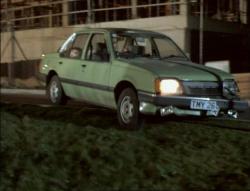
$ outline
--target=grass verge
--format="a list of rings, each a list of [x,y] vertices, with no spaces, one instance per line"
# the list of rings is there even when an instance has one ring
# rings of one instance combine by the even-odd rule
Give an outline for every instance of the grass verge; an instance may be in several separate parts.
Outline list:
[[[26,105],[14,105],[1,103],[1,179],[0,190],[18,190],[22,191],[39,190],[61,191],[66,190],[177,190],[209,190],[213,191],[250,190],[250,133],[236,130],[220,128],[222,124],[226,127],[243,127],[250,128],[250,124],[246,122],[228,121],[220,121],[180,118],[171,118],[167,120],[155,118],[149,119],[143,129],[136,131],[124,131],[117,129],[116,115],[114,111],[98,108],[41,107]]]

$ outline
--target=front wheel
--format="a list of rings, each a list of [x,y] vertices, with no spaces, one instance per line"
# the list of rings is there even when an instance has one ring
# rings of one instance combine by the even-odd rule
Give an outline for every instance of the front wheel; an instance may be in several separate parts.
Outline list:
[[[52,104],[58,105],[62,105],[66,104],[67,100],[67,99],[66,95],[65,95],[59,79],[56,75],[52,77],[48,85],[47,90],[47,94]]]
[[[118,112],[117,110],[118,119],[120,126],[121,127],[125,129],[137,129],[141,127],[142,125],[142,119],[139,110],[139,102],[136,94],[134,90],[130,88],[127,88],[123,90],[119,97],[118,102],[118,107],[117,105]]]

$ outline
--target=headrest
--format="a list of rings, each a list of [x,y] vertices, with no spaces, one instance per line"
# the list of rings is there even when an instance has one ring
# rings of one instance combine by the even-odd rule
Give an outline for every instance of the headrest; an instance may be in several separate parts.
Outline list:
[[[106,44],[104,43],[98,42],[96,45],[96,51],[100,51],[101,50],[106,49]]]

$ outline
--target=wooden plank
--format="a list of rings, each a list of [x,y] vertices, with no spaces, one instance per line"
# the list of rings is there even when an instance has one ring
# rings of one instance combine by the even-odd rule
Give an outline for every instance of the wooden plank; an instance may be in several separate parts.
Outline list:
[[[234,77],[237,82],[239,81],[240,82],[250,82],[250,73],[244,73],[240,74],[233,74]]]
[[[233,74],[234,77],[239,87],[240,91],[240,97],[244,99],[250,99],[250,73],[241,73],[239,74]]]
[[[250,91],[250,82],[245,82],[243,83],[238,83],[239,90],[240,89],[249,89]]]

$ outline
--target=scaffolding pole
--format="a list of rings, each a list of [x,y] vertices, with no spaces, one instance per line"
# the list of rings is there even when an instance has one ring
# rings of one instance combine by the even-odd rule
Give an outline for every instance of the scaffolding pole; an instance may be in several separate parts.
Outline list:
[[[93,14],[92,5],[92,1],[91,0],[87,0],[87,4],[88,12],[87,22],[88,24],[93,23]]]
[[[16,54],[15,45],[15,33],[14,29],[13,22],[10,23],[10,27],[11,37],[10,36],[11,44],[11,61],[8,65],[8,79],[10,84],[12,84],[13,77],[12,74],[13,69],[12,66],[14,64],[15,60],[15,52]]]
[[[12,66],[15,60],[15,49],[14,34],[15,36],[14,31],[14,25],[13,27],[14,22],[12,18],[13,17],[13,13],[9,6],[8,5],[8,1],[6,4],[6,10],[7,10],[6,12],[7,22],[8,20],[7,25],[9,33],[10,31],[11,37],[10,35],[11,51],[11,56],[10,54],[11,58],[10,63],[7,64],[8,68],[7,66],[8,72],[8,80],[9,84],[12,84],[13,79],[12,72]],[[10,20],[9,15],[11,12],[11,18]]]
[[[200,24],[199,33],[199,64],[203,64],[203,43],[204,37],[203,39],[204,23],[204,0],[200,0],[200,22],[199,26]]]

